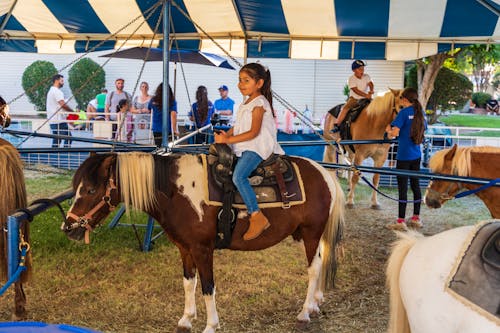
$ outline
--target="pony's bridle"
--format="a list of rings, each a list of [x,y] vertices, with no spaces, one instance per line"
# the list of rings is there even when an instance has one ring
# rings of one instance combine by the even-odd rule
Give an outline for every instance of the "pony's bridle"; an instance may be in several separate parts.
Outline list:
[[[106,204],[111,212],[117,207],[111,203],[111,191],[115,190],[117,189],[113,178],[110,177],[107,183],[106,191],[100,202],[99,202],[88,212],[84,216],[79,216],[71,212],[71,211],[67,213],[67,217],[70,217],[76,221],[70,225],[66,225],[64,229],[67,232],[79,228],[85,228],[85,243],[89,245],[90,239],[90,233],[97,225],[93,227],[89,223],[93,218],[94,214],[98,212],[102,208],[103,208]]]
[[[445,201],[450,200],[455,198],[456,197],[449,194],[451,190],[452,190],[454,186],[457,186],[457,192],[460,192],[463,188],[463,187],[462,183],[458,182],[449,182],[448,186],[444,192],[439,192],[431,188],[433,181],[430,181],[428,185],[427,190],[429,193],[437,194],[437,195],[441,200]]]

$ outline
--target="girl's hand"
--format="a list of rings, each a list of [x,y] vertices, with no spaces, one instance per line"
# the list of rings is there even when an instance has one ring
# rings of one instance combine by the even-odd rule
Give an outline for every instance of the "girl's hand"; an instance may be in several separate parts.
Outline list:
[[[218,132],[214,132],[214,135],[215,143],[227,143],[228,141],[228,136],[226,132],[222,130]]]

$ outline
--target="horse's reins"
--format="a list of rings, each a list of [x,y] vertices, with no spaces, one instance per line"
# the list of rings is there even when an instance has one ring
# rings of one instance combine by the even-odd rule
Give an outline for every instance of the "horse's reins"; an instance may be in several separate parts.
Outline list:
[[[73,218],[76,222],[64,227],[65,231],[70,231],[81,227],[86,229],[85,234],[85,244],[90,244],[90,232],[94,229],[89,223],[92,219],[94,214],[107,204],[111,212],[117,207],[111,203],[111,191],[117,189],[113,178],[110,177],[106,188],[106,192],[99,203],[98,203],[88,212],[82,216],[78,216],[70,211],[67,214],[67,216]]]
[[[462,192],[459,192],[466,187],[460,182],[451,182],[446,189],[446,191],[442,193],[430,188],[432,184],[432,180],[429,184],[427,190],[431,193],[437,193],[440,199],[445,200],[443,201],[461,198],[481,191],[500,183],[500,178],[496,178],[498,179],[493,179],[489,182],[475,189]],[[457,186],[459,193],[453,196],[449,194],[453,186]]]

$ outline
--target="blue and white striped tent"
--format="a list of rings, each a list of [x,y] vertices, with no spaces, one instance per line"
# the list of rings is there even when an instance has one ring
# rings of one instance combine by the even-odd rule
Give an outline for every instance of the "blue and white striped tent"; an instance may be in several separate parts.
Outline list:
[[[218,53],[222,53],[204,33],[205,31],[233,55],[239,57],[270,57],[306,59],[348,59],[353,58],[399,60],[413,59],[450,49],[455,46],[473,43],[500,43],[500,0],[252,0],[172,0],[172,12],[173,28],[171,38],[176,38],[180,48],[189,48]],[[0,51],[14,51],[48,53],[63,53],[84,52],[104,41],[96,50],[117,48],[129,37],[126,46],[148,45],[154,34],[157,41],[152,45],[162,44],[161,23],[158,35],[154,33],[164,0],[0,0]]]

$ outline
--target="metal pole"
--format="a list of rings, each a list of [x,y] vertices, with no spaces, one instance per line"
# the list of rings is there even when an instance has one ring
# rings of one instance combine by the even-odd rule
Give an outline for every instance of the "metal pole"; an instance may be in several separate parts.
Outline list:
[[[169,118],[169,96],[168,92],[169,78],[170,45],[170,40],[169,36],[170,32],[171,0],[164,0],[164,4],[163,8],[164,12],[163,17],[163,73],[162,110],[162,147],[167,147],[168,142]]]
[[[12,216],[8,216],[7,223],[7,228],[8,232],[7,243],[8,267],[8,279],[10,279],[16,271],[19,264],[19,226],[18,219]]]

